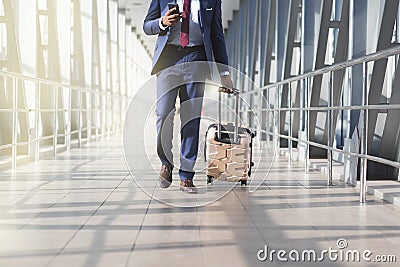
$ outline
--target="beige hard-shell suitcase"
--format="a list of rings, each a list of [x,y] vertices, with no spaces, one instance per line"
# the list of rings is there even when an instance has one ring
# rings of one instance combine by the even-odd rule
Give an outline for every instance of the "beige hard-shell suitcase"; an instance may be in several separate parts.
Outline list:
[[[212,183],[214,178],[215,179],[232,182],[240,182],[246,186],[248,178],[251,176],[251,168],[255,165],[252,161],[252,155],[253,139],[255,135],[250,129],[241,127],[238,126],[238,112],[239,96],[237,92],[235,93],[236,99],[235,109],[236,115],[235,124],[230,123],[226,124],[221,123],[221,89],[219,95],[218,117],[219,123],[211,124],[206,133],[205,158],[207,162],[207,166],[206,173],[208,178],[207,182]]]

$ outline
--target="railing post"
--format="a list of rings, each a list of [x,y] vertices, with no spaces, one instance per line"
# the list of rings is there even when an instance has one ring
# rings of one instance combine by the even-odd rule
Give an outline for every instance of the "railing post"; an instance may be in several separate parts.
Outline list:
[[[332,148],[333,146],[333,138],[334,140],[333,133],[333,83],[333,71],[329,72],[329,77],[328,98],[328,148]],[[328,149],[327,154],[328,152],[327,158],[328,156],[328,174],[327,185],[329,186],[333,185],[333,151]]]
[[[109,112],[110,115],[109,116],[106,124],[107,126],[107,133],[106,138],[109,138],[111,135],[111,133],[113,125],[113,108],[112,99],[112,95],[107,89],[106,98],[107,96],[106,105],[106,112]]]
[[[310,98],[309,100],[311,81],[311,77],[307,77],[305,81],[306,82],[305,87],[304,93],[305,93],[304,101],[305,113],[304,112],[305,119],[304,117],[305,133],[306,141],[309,142],[310,140],[310,127],[309,123],[310,113]],[[309,171],[309,167],[310,163],[309,154],[310,146],[307,142],[305,145],[305,171],[306,175]]]
[[[17,153],[17,143],[18,123],[18,97],[17,82],[16,78],[12,78],[11,82],[12,82],[12,111],[12,151],[11,168],[13,173],[16,169]]]
[[[86,97],[86,128],[87,138],[87,142],[89,142],[91,141],[92,131],[92,109],[91,111],[92,106],[91,93],[90,94],[87,90],[85,93]],[[119,108],[122,110],[122,103]],[[120,115],[122,113],[121,111]],[[122,122],[122,119],[121,120]]]
[[[57,154],[57,140],[58,136],[57,133],[58,115],[58,87],[56,86],[52,87],[54,88],[54,112],[53,131],[53,151],[55,157]]]
[[[368,155],[367,137],[368,139],[368,109],[362,109],[360,113],[360,121],[361,143],[361,155]],[[367,158],[361,158],[360,179],[360,203],[366,203],[367,181]],[[368,68],[367,63],[363,62],[363,84],[362,103],[363,108],[368,105]]]
[[[95,103],[94,111],[95,123],[94,122],[95,128],[95,141],[97,142],[99,139],[99,129],[101,126],[102,116],[101,109],[101,105],[102,97],[100,93],[99,95],[100,89],[96,87],[94,95],[95,97],[94,103]]]
[[[68,135],[69,139],[68,140],[68,144],[67,149],[69,152],[71,148],[72,134],[72,112],[73,114],[72,107],[72,91],[71,87],[68,87],[69,100],[68,102],[69,106],[68,107],[70,116],[69,117],[68,130],[69,128]]]
[[[269,95],[270,90],[268,89],[267,89],[265,94],[263,90],[262,93],[262,95],[266,94],[266,125],[265,129],[266,133],[267,144],[270,144],[270,128],[271,130],[270,123],[270,93]]]
[[[258,91],[259,97],[259,105],[257,109],[260,110],[257,112],[258,118],[258,127],[260,130],[261,131],[257,134],[259,148],[260,147],[263,140],[263,119],[264,112],[263,108],[264,96],[262,89]],[[256,122],[256,118],[254,118],[254,123]]]
[[[101,101],[100,105],[101,111],[100,129],[101,131],[100,137],[103,138],[104,138],[106,130],[107,115],[106,114],[106,100],[107,102],[106,92],[99,92]]]
[[[108,118],[107,113],[107,91],[104,91],[104,95],[102,95],[102,101],[103,99],[102,108],[102,115],[101,134],[101,138],[104,138],[106,136],[107,128],[107,122]]]
[[[288,108],[289,106],[289,137],[288,141],[289,157],[289,164],[291,164],[293,156],[293,151],[292,147],[293,143],[292,139],[293,137],[292,126],[293,122],[292,115],[292,83],[289,83],[288,86],[288,92],[289,98],[288,96],[289,103]]]
[[[35,149],[35,163],[38,163],[40,157],[40,153],[39,148],[40,150],[39,129],[39,123],[40,111],[39,113],[40,105],[41,85],[41,83],[37,81],[36,85],[35,104]]]
[[[282,86],[277,86],[275,90],[275,101],[274,108],[275,112],[274,125],[274,133],[275,147],[276,155],[279,156],[280,150],[280,137],[278,136],[280,133],[280,128],[279,130],[280,124],[280,110],[279,101],[280,87]]]
[[[305,95],[306,79],[303,79],[297,82],[299,82],[299,91],[300,89],[299,96],[299,131],[304,132],[305,132],[305,110],[304,112],[305,104]],[[303,134],[299,134],[298,137],[299,141],[297,147],[298,145],[298,155],[297,159],[300,160],[302,157],[301,153],[300,155],[300,150],[303,145],[302,140],[302,136],[304,136]],[[305,159],[305,154],[304,157]]]
[[[67,151],[69,152],[71,149],[71,129],[70,124],[66,124],[65,129],[66,146]],[[67,113],[67,110],[66,111]]]
[[[78,116],[78,123],[79,127],[78,132],[78,147],[80,148],[82,144],[82,95],[83,97],[82,91],[83,90],[79,89],[79,99]]]
[[[222,120],[224,121],[224,120],[228,121],[229,120],[228,117],[230,112],[228,102],[229,97],[228,96],[224,94],[222,97],[222,103],[224,103],[224,107],[222,108],[224,109],[223,116]],[[239,116],[240,113],[238,112],[235,117],[235,118]]]

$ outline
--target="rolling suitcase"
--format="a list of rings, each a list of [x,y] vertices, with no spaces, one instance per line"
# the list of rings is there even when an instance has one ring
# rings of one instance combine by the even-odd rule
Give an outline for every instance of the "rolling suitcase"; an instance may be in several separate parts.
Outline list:
[[[219,91],[218,112],[218,122],[210,125],[206,133],[205,158],[207,165],[206,173],[208,178],[207,182],[212,183],[213,179],[232,182],[241,182],[242,185],[246,185],[248,179],[251,175],[251,170],[254,165],[252,161],[253,139],[255,135],[249,128],[239,127],[238,111],[239,101],[239,94],[235,91],[235,123],[221,124],[221,92],[225,91],[221,87]]]

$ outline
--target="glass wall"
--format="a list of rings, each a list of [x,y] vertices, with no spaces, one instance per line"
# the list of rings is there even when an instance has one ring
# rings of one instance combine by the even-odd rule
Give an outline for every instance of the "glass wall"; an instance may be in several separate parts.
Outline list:
[[[232,20],[226,30],[227,44],[231,65],[249,76],[261,87],[301,74],[389,48],[399,43],[399,1],[385,0],[261,0],[257,1],[241,0],[239,10],[234,12]],[[362,66],[356,66],[348,70],[335,73],[331,81],[328,75],[313,78],[311,82],[310,103],[312,107],[327,107],[330,86],[332,86],[334,105],[356,106],[361,104],[361,99],[364,77]],[[399,127],[391,127],[389,122],[394,122],[394,112],[381,110],[369,113],[368,154],[396,161],[399,156]],[[369,88],[369,104],[397,104],[398,100],[395,92],[398,57],[369,64],[366,75]],[[360,112],[355,110],[335,112],[336,129],[335,144],[340,149],[345,147],[346,143],[356,139]],[[311,111],[309,117],[311,141],[327,144],[328,117],[326,111]],[[298,98],[304,85],[294,85],[292,97],[288,96],[289,89],[284,86],[280,92],[281,107],[298,106],[306,100]],[[294,137],[298,137],[304,129],[304,122],[301,115],[295,116],[296,121],[291,125]],[[288,112],[281,112],[280,131],[285,134],[289,131]],[[313,147],[310,152],[312,157],[326,157],[326,151]],[[397,179],[397,174],[385,167],[382,176]],[[237,79],[235,84],[243,91],[253,90]],[[375,177],[381,176],[373,170],[383,166],[374,166],[371,162],[370,174]],[[288,147],[286,140],[280,140],[280,146]],[[264,114],[260,114],[264,125],[267,120]],[[388,145],[392,142],[397,142],[394,147]],[[288,103],[290,98],[294,103]]]
[[[71,145],[113,133],[121,130],[126,109],[130,99],[134,96],[136,89],[150,77],[151,57],[134,31],[127,21],[124,9],[119,7],[118,1],[108,0],[1,0],[0,4],[0,13],[2,17],[0,24],[0,130],[0,164],[9,162],[11,153],[15,156],[34,157],[35,150],[52,146],[56,152],[62,147],[68,149]]]

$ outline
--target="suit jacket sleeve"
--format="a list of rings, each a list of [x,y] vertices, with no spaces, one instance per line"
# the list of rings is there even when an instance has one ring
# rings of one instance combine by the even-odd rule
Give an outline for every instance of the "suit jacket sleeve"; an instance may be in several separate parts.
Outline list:
[[[143,25],[143,29],[146,34],[149,35],[156,35],[161,33],[162,31],[159,26],[159,20],[161,17],[161,9],[159,0],[152,0],[147,14],[144,21]]]
[[[227,65],[229,64],[223,29],[222,22],[221,0],[216,0],[216,5],[214,10],[214,14],[212,22],[211,33],[211,39],[214,57],[216,62],[227,66],[218,66],[219,72],[227,71],[228,69]]]

